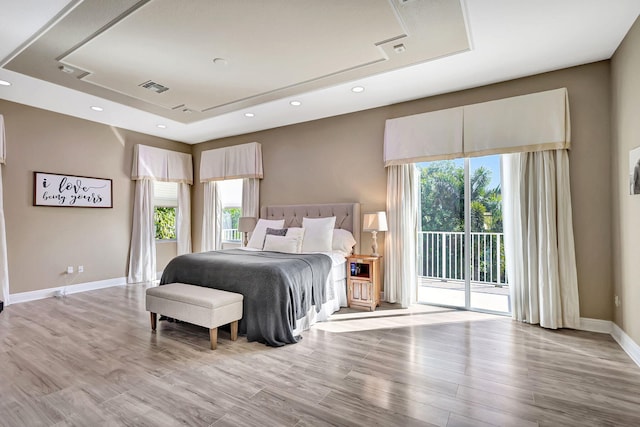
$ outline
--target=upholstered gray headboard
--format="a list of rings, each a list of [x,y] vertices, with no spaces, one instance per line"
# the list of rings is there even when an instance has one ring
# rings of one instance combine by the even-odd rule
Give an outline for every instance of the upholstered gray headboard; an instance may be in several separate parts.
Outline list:
[[[265,206],[261,207],[261,218],[268,219],[285,219],[285,227],[302,227],[302,218],[306,217],[313,218],[329,217],[336,216],[335,228],[345,229],[351,231],[357,242],[354,248],[354,253],[360,253],[360,232],[361,228],[360,221],[360,203],[336,203],[334,204],[283,205]]]

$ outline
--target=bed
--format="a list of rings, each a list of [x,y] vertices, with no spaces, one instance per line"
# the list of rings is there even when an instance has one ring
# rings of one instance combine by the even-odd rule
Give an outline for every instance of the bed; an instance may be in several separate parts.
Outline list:
[[[298,342],[302,331],[309,328],[314,322],[326,320],[333,312],[346,305],[346,261],[344,253],[333,252],[293,254],[247,248],[189,254],[174,258],[164,270],[160,284],[178,282],[215,288],[244,294],[243,317],[239,324],[239,333],[246,336],[249,341],[258,341],[273,347]],[[261,209],[261,218],[270,221],[284,221],[284,228],[302,227],[304,218],[317,219],[335,217],[334,233],[349,231],[355,240],[354,251],[358,252],[360,223],[360,206],[356,203],[266,206]]]

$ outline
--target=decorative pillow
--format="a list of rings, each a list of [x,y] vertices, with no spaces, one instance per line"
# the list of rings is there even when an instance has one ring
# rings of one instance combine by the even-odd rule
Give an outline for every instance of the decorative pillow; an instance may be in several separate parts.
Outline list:
[[[339,251],[348,255],[352,254],[353,248],[356,243],[355,239],[350,231],[342,229],[334,229],[333,232],[332,249],[335,251]]]
[[[273,220],[259,219],[249,240],[247,247],[258,249],[262,250],[264,245],[265,237],[267,228],[282,229],[284,225],[284,219],[278,220]]]
[[[289,237],[296,237],[298,242],[297,249],[297,253],[303,252],[302,251],[302,247],[304,234],[305,230],[304,228],[296,227],[291,227],[287,229],[287,233],[286,236]]]
[[[336,217],[316,218],[308,218],[304,217],[302,224],[305,230],[302,247],[302,252],[330,252],[332,249],[333,229],[335,225]]]
[[[297,253],[297,249],[298,239],[292,236],[280,236],[269,234],[266,235],[263,251],[268,251],[280,252],[289,253]]]
[[[282,228],[282,229],[267,228],[266,231],[266,235],[270,235],[283,236],[287,235],[287,229]]]

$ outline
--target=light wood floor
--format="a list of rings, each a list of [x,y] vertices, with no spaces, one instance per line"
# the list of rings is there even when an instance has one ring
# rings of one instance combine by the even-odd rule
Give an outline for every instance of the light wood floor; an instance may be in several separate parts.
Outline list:
[[[453,426],[569,426],[640,425],[640,370],[608,335],[576,331],[550,331],[513,322],[509,318],[430,307],[394,311],[393,306],[370,314],[346,310],[305,333],[301,343],[273,349],[242,338],[231,343],[228,332],[220,331],[217,351],[210,351],[207,330],[190,325],[161,322],[157,334],[150,332],[148,315],[144,310],[144,286],[118,287],[13,305],[0,314],[0,426],[158,426],[191,425],[199,426],[426,425]]]

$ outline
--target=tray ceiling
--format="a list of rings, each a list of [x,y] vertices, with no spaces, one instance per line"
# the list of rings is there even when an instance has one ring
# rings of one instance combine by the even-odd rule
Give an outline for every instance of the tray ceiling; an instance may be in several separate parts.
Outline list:
[[[524,1],[502,0],[345,0],[341,1],[279,0],[260,1],[198,0],[0,0],[0,98],[112,126],[188,143],[195,143],[299,123],[476,87],[611,58],[640,13],[640,0],[616,0],[614,8],[609,0],[550,0]],[[363,90],[354,94],[353,86],[360,86]]]
[[[468,50],[469,44],[462,8],[458,1],[424,0],[361,0],[357,1],[277,0],[263,1],[211,0],[191,0],[187,2],[168,0],[87,0],[71,4],[66,14],[5,65],[7,69],[124,104],[183,123],[190,123],[242,108],[428,61]]]

